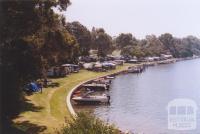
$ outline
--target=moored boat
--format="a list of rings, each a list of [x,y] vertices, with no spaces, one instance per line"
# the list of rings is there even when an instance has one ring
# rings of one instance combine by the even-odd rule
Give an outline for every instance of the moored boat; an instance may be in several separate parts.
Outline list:
[[[101,90],[101,91],[104,90],[102,91],[107,90],[109,89],[109,85],[105,84],[92,83],[90,84],[84,84],[83,87],[88,88],[95,91],[98,90],[96,91]]]
[[[114,79],[116,77],[112,76],[107,76],[106,79]]]
[[[86,104],[90,103],[88,104],[101,103],[109,103],[110,99],[110,96],[106,95],[107,94],[97,95],[92,95],[90,94],[94,92],[89,91],[89,92],[82,96],[76,96],[72,98],[72,100],[79,104],[81,104],[88,103]]]
[[[144,69],[144,67],[129,67],[128,70],[129,73],[141,73]]]

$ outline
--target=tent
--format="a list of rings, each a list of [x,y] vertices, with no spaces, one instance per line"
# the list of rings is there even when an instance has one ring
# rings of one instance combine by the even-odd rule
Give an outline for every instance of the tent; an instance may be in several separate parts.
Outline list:
[[[26,90],[29,91],[36,92],[40,90],[42,88],[36,84],[37,83],[32,82],[30,83],[26,86]]]

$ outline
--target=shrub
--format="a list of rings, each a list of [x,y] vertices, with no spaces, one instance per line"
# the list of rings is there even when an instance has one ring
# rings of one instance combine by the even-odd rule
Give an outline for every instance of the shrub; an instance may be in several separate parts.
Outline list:
[[[73,119],[72,120],[67,122],[67,125],[63,127],[60,131],[57,131],[57,134],[120,134],[120,131],[113,126],[114,125],[110,125],[106,123],[105,123],[99,119],[98,119],[91,115],[84,113],[78,113],[77,117]]]

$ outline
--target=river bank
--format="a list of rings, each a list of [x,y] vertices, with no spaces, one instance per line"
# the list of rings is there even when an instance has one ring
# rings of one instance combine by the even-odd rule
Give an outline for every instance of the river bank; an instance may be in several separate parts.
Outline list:
[[[167,64],[174,63],[178,60],[174,58],[172,59],[170,59],[162,61],[145,62],[138,64],[130,64],[126,69],[114,72],[115,73],[111,73],[101,76],[100,76],[96,78],[95,78],[82,82],[76,86],[72,89],[71,90],[67,96],[66,99],[67,106],[72,116],[76,116],[76,113],[73,108],[71,101],[72,96],[74,92],[80,89],[80,86],[81,88],[84,84],[89,83],[95,80],[95,79],[104,78],[108,76],[115,76],[121,74],[125,74],[129,73],[128,67],[129,68],[135,68],[145,66],[145,67],[158,65],[161,64]]]
[[[25,131],[23,132],[44,133],[53,133],[56,129],[60,129],[65,123],[65,119],[69,120],[74,114],[70,108],[68,108],[66,102],[69,102],[69,99],[66,98],[70,92],[73,92],[74,87],[76,87],[81,84],[86,81],[95,79],[99,77],[102,77],[106,75],[110,75],[114,73],[127,73],[127,71],[125,71],[128,67],[133,66],[142,65],[142,63],[140,64],[124,64],[124,66],[119,66],[114,70],[107,72],[93,72],[85,70],[81,70],[80,73],[76,73],[63,78],[52,79],[52,82],[57,83],[59,87],[54,87],[44,88],[43,93],[37,93],[29,96],[25,96],[26,100],[26,105],[25,107],[18,117],[16,117],[13,121],[13,125],[19,129]],[[156,64],[157,63],[153,62],[149,64],[156,65]]]
[[[65,119],[70,120],[72,116],[66,105],[66,97],[73,87],[74,87],[84,81],[85,81],[109,74],[124,70],[128,68],[132,64],[126,64],[123,66],[119,66],[115,69],[117,70],[112,70],[108,72],[95,72],[84,70],[80,70],[80,72],[79,73],[75,73],[66,77],[63,78],[51,79],[52,81],[53,82],[58,84],[58,87],[53,87],[45,88],[44,87],[42,95],[41,93],[36,93],[32,95],[28,96],[25,96],[26,100],[24,108],[20,115],[13,120],[13,126],[27,133],[40,133],[44,134],[49,133],[54,133],[55,129],[60,129],[65,123]]]
[[[141,66],[145,65],[150,66],[155,66],[161,64],[165,64],[174,63],[179,61],[188,60],[195,59],[193,58],[189,58],[185,59],[173,59],[162,61],[151,62],[145,63],[141,63],[134,66]],[[67,102],[68,108],[69,106],[71,110],[71,114],[74,116],[76,116],[76,112],[75,112],[70,100],[73,93],[74,92],[78,89],[81,85],[86,83],[90,81],[88,81],[86,81],[82,83],[77,86],[71,90],[70,94],[68,94],[67,98]],[[114,75],[123,74],[121,73],[125,74],[129,72],[127,70],[123,70],[123,71],[116,73],[118,74],[112,74]],[[109,76],[107,75],[103,76],[101,77],[104,77]],[[90,82],[91,81],[95,79],[91,79]]]
[[[200,77],[200,59],[195,59],[193,60],[186,60],[172,64],[168,64],[155,66],[147,68],[144,73],[136,75],[131,74],[121,75],[118,76],[113,80],[108,93],[111,97],[111,101],[110,105],[105,106],[83,107],[73,107],[78,111],[88,111],[92,114],[109,124],[114,124],[122,130],[124,131],[129,130],[135,133],[154,134],[162,133],[171,134],[183,133],[192,134],[200,134],[200,128],[197,126],[194,130],[188,131],[182,131],[168,130],[168,114],[167,107],[170,102],[177,99],[189,99],[194,101],[199,109],[200,100],[199,99],[200,93],[199,89],[200,85],[199,81]],[[200,122],[200,114],[197,110],[196,121],[195,121],[198,125]],[[185,104],[183,102],[183,107]]]

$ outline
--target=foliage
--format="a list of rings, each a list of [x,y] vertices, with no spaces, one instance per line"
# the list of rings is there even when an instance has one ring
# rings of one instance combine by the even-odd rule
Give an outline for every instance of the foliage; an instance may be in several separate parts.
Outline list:
[[[93,46],[91,47],[98,50],[98,56],[104,57],[109,53],[112,48],[112,38],[107,34],[103,28],[101,28],[97,29],[93,28],[92,33]]]
[[[147,35],[145,39],[146,41],[145,47],[143,47],[143,49],[147,56],[158,56],[163,53],[166,53],[167,51],[162,43],[155,35]]]
[[[92,43],[90,31],[84,26],[78,22],[76,21],[77,22],[67,23],[66,28],[76,39],[79,45],[80,54],[81,56],[85,56],[89,55],[89,52],[91,44]]]
[[[180,51],[179,54],[180,52],[180,57],[188,57],[194,55],[192,54],[199,55],[200,53],[200,40],[197,38],[193,36],[189,36],[185,38],[182,38],[184,39],[178,41],[177,46],[177,47]]]
[[[124,34],[126,33],[121,33],[116,39],[116,46],[121,49],[122,48],[128,46],[138,45],[137,44],[137,42],[136,37],[135,39],[131,33]]]
[[[78,45],[75,38],[65,29],[63,27],[62,18],[53,11],[52,7],[57,7],[61,10],[66,10],[67,6],[70,4],[69,0],[32,0],[28,1],[17,0],[13,1],[4,1],[0,3],[1,15],[2,20],[0,24],[1,37],[0,40],[1,60],[0,68],[2,72],[1,76],[2,78],[2,93],[3,125],[8,125],[4,122],[10,122],[10,120],[20,112],[21,106],[21,102],[23,102],[23,95],[22,90],[25,84],[29,82],[45,76],[45,71],[47,67],[52,65],[59,64],[63,62],[75,62],[78,52]]]
[[[106,124],[99,119],[98,119],[93,116],[89,115],[85,113],[79,113],[78,116],[71,121],[67,122],[67,126],[66,126],[59,132],[56,133],[61,134],[120,134],[120,131],[115,128],[115,127],[108,124]]]
[[[158,56],[162,54],[171,54],[175,57],[186,57],[196,55],[200,55],[200,39],[190,36],[183,38],[176,38],[172,35],[168,33],[163,34],[157,38],[155,35],[149,35],[144,39],[140,40],[135,38],[131,33],[123,33],[121,34],[113,40],[110,35],[107,34],[103,28],[93,28],[91,32],[84,26],[78,22],[66,23],[64,17],[55,13],[53,8],[57,8],[61,11],[65,11],[70,4],[71,4],[69,0],[15,0],[11,1],[4,1],[0,3],[0,17],[3,18],[0,23],[0,45],[1,55],[0,64],[2,84],[2,108],[3,112],[2,116],[5,121],[9,121],[18,114],[23,98],[22,88],[26,83],[39,79],[37,78],[45,77],[47,67],[69,62],[72,63],[77,63],[77,57],[81,55],[88,55],[90,49],[98,49],[98,56],[104,57],[112,51],[114,47],[121,50],[121,55],[142,57],[147,56]]]
[[[171,34],[167,33],[163,34],[159,37],[159,39],[163,44],[166,48],[167,49],[169,50],[171,54],[175,57],[179,57],[178,51],[175,45],[175,40]]]
[[[171,54],[175,57],[190,57],[194,55],[200,55],[200,39],[197,38],[192,36],[189,36],[185,38],[176,38],[171,35],[172,34],[166,33],[158,37],[157,37],[154,35],[147,35],[145,39],[139,40],[132,38],[132,35],[130,34],[121,34],[115,39],[116,41],[115,42],[118,49],[121,49],[121,54],[124,56],[135,56],[141,58],[139,57],[152,56],[159,56],[162,54]]]

